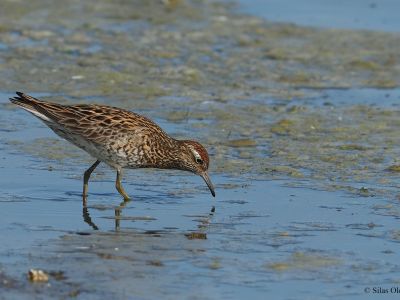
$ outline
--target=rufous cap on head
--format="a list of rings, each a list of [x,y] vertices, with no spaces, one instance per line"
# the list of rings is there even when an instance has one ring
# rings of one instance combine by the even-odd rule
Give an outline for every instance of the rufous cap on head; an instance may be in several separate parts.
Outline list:
[[[188,141],[183,141],[187,144],[192,147],[193,153],[195,156],[199,155],[201,159],[204,163],[206,167],[207,170],[209,166],[209,158],[207,150],[199,143],[195,141],[187,140]]]

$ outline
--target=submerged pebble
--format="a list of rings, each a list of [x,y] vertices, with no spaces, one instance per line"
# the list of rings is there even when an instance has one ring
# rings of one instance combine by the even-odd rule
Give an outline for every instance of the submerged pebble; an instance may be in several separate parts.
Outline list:
[[[190,232],[192,233],[188,233],[184,235],[188,238],[187,239],[191,240],[196,239],[207,239],[207,237],[206,233],[200,232]]]

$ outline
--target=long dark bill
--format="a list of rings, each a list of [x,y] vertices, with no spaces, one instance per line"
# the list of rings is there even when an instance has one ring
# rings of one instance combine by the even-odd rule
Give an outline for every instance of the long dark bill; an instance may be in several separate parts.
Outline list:
[[[215,196],[215,190],[210,178],[209,177],[207,173],[208,172],[204,172],[199,175],[203,178],[207,185],[210,190],[211,193],[214,198]]]

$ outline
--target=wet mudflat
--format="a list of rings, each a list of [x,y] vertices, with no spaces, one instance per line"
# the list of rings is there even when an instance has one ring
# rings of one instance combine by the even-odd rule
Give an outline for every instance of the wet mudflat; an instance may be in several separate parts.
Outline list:
[[[31,1],[23,6],[7,1],[0,13],[0,108],[0,233],[0,292],[3,299],[49,298],[102,299],[143,299],[165,298],[230,299],[252,298],[297,299],[313,295],[317,298],[365,299],[365,287],[399,287],[399,196],[400,112],[399,35],[395,33],[345,30],[326,30],[269,22],[239,13],[232,5],[218,2],[175,1],[165,2],[136,1],[116,3],[71,1],[68,5],[43,1]],[[114,172],[102,164],[96,171],[89,186],[88,213],[81,209],[82,172],[94,161],[88,155],[58,138],[38,120],[9,104],[7,98],[20,89],[41,98],[62,103],[94,102],[123,107],[146,115],[155,120],[173,136],[197,139],[206,145],[212,156],[210,173],[216,186],[217,198],[213,199],[201,179],[186,173],[172,171],[128,170],[124,178],[125,187],[134,200],[120,208],[121,199],[114,189]],[[31,268],[41,269],[50,274],[49,283],[30,283],[26,275]]]

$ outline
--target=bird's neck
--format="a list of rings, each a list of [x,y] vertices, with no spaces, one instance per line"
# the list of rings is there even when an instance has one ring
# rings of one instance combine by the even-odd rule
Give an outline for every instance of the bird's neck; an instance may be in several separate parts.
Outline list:
[[[184,155],[186,148],[186,147],[183,141],[177,140],[173,140],[173,145],[166,150],[165,153],[163,168],[168,169],[178,169],[183,170],[184,168]]]
[[[142,167],[150,168],[173,169],[184,169],[183,161],[185,148],[183,141],[178,140],[171,138],[157,142],[159,144],[155,146],[155,150],[150,152],[153,155],[146,155],[144,164]]]

